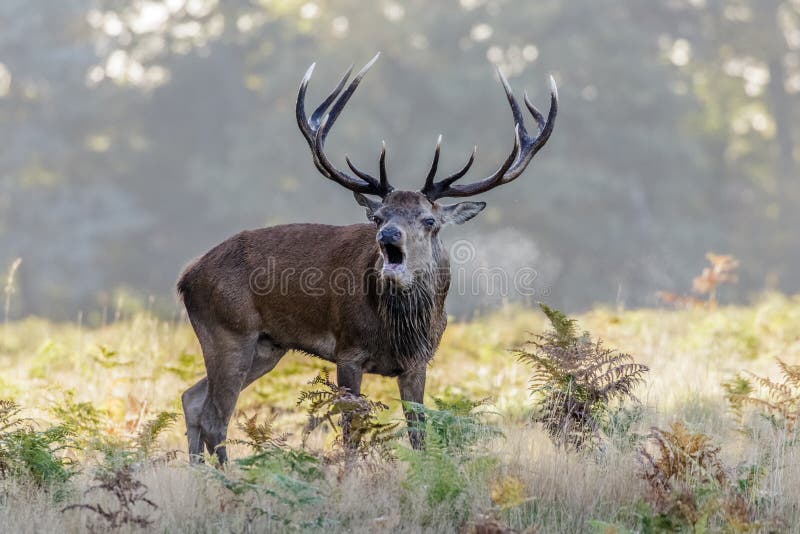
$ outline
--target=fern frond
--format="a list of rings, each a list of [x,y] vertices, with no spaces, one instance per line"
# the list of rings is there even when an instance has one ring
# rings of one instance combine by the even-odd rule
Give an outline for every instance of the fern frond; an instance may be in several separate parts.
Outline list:
[[[560,311],[553,309],[540,301],[538,304],[549,320],[554,329],[560,344],[566,345],[575,341],[578,337],[577,330],[577,321],[568,317]]]
[[[540,304],[553,327],[553,331],[535,335],[526,347],[518,349],[515,353],[520,361],[531,366],[530,389],[537,397],[537,409],[534,416],[534,421],[541,423],[550,436],[557,444],[579,448],[588,443],[597,441],[599,429],[607,426],[610,411],[609,404],[614,401],[636,400],[632,392],[649,370],[646,366],[636,363],[630,355],[605,347],[601,340],[594,342],[588,332],[577,335],[577,322],[556,310]]]
[[[742,412],[744,406],[753,406],[769,417],[772,422],[781,426],[788,431],[793,431],[800,416],[800,365],[791,365],[781,360],[776,358],[777,363],[782,375],[782,381],[777,381],[748,372],[749,378],[745,378],[740,375],[722,385],[726,391],[726,397],[733,411],[741,420],[743,416]]]
[[[330,458],[343,458],[348,462],[356,456],[366,460],[376,456],[385,460],[394,460],[394,455],[389,444],[395,439],[397,423],[383,423],[378,420],[378,413],[388,410],[388,406],[381,402],[371,400],[362,394],[357,395],[331,381],[327,370],[322,370],[309,384],[316,389],[302,391],[298,399],[298,405],[306,404],[309,421],[304,431],[304,439],[324,420],[338,433],[334,443],[336,449]]]
[[[172,425],[177,420],[178,414],[174,412],[168,412],[164,411],[157,414],[156,417],[146,422],[140,429],[134,441],[137,449],[147,458],[155,450],[158,437]]]

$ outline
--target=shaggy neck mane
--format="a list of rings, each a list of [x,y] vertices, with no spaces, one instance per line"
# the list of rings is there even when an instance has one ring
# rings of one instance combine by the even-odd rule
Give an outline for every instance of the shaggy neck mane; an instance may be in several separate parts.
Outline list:
[[[419,364],[427,363],[433,356],[432,324],[435,301],[435,284],[431,273],[417,276],[412,286],[408,288],[400,289],[386,282],[379,284],[379,293],[378,308],[380,317],[385,326],[393,353],[403,368],[407,369]]]

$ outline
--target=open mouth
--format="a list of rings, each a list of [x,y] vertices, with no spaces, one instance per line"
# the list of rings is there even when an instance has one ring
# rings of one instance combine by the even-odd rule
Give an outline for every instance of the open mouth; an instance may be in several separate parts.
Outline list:
[[[381,247],[384,260],[384,270],[393,271],[401,270],[404,266],[404,253],[401,247],[393,244],[382,244]]]

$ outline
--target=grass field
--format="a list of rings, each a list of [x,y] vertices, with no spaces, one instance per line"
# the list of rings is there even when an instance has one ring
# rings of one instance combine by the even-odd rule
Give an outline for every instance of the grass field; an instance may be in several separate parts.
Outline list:
[[[229,447],[231,458],[246,459],[221,471],[209,465],[190,466],[186,458],[181,415],[168,427],[170,415],[162,415],[165,430],[146,425],[161,412],[180,412],[180,393],[204,374],[195,336],[184,322],[165,322],[145,314],[124,317],[103,328],[82,328],[76,324],[56,324],[33,318],[7,324],[0,332],[0,397],[21,405],[27,439],[44,439],[47,449],[69,445],[53,453],[57,466],[26,454],[0,425],[0,532],[156,531],[161,532],[247,532],[313,530],[340,532],[560,532],[759,531],[800,532],[800,453],[793,424],[799,401],[784,403],[782,411],[750,402],[738,414],[727,401],[724,384],[743,371],[782,382],[776,357],[789,364],[800,364],[800,299],[770,294],[751,306],[713,309],[616,311],[601,308],[576,317],[581,328],[651,368],[635,394],[642,403],[613,408],[631,420],[622,430],[603,434],[597,445],[577,451],[556,446],[539,426],[529,422],[537,401],[527,388],[531,370],[510,352],[550,326],[540,310],[511,307],[471,321],[450,323],[429,373],[426,404],[438,398],[490,399],[482,414],[461,414],[476,434],[459,445],[434,443],[425,454],[410,451],[404,436],[387,445],[399,459],[371,458],[348,469],[328,453],[335,447],[331,425],[322,425],[302,443],[307,414],[297,403],[298,395],[327,363],[296,354],[289,354],[276,369],[242,393],[238,418],[259,414],[260,421],[272,421],[275,433],[288,433],[287,442],[276,449],[234,444]],[[658,443],[648,437],[652,426],[667,430],[677,420],[698,436],[685,473],[670,481],[670,503],[660,502],[648,477],[642,448],[658,459]],[[363,393],[390,406],[380,420],[401,418],[395,381],[367,375]],[[132,508],[122,510],[112,491],[127,486]],[[752,396],[768,400],[768,391],[751,378]],[[155,444],[134,439],[150,431],[157,436]],[[800,383],[786,382],[790,397],[797,394]],[[101,479],[108,486],[84,493]],[[237,428],[229,438],[248,440]],[[95,507],[62,510],[73,503]]]

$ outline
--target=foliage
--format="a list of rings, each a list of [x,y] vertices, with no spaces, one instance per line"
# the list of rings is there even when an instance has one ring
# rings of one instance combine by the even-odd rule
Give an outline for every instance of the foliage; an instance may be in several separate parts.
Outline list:
[[[421,404],[409,402],[405,403],[405,408],[422,416],[424,423],[426,440],[432,439],[451,456],[458,456],[471,453],[478,444],[485,443],[494,438],[502,436],[500,429],[486,421],[487,412],[481,409],[488,404],[489,398],[477,400],[471,399],[465,395],[451,395],[447,397],[433,397],[435,409],[429,408]]]
[[[593,342],[588,332],[578,335],[576,321],[545,305],[539,304],[551,323],[553,331],[535,336],[531,342],[533,349],[520,349],[516,351],[518,358],[532,367],[531,390],[537,398],[537,412],[534,416],[534,421],[541,423],[555,443],[569,447],[580,448],[597,440],[602,427],[608,423],[613,402],[636,401],[632,391],[642,380],[649,367],[635,362],[631,356],[603,346],[601,341]]]
[[[711,266],[704,268],[701,274],[693,279],[693,291],[698,294],[703,295],[708,295],[708,300],[709,306],[716,307],[716,297],[717,287],[722,284],[733,284],[738,282],[738,276],[734,273],[739,266],[739,261],[731,255],[720,255],[709,252],[705,255]]]
[[[486,421],[487,413],[478,409],[486,405],[487,399],[474,401],[462,395],[449,398],[434,398],[435,409],[414,403],[406,403],[405,408],[421,416],[425,426],[425,450],[399,449],[400,456],[408,465],[408,473],[404,485],[407,491],[423,495],[427,504],[443,513],[452,514],[454,523],[463,522],[465,511],[457,504],[471,485],[471,480],[484,478],[497,459],[485,450],[490,441],[503,435],[500,429]]]
[[[518,506],[528,500],[528,495],[523,484],[517,476],[509,475],[497,479],[492,482],[491,487],[490,498],[493,505],[501,510],[509,509]]]
[[[323,370],[309,383],[313,388],[301,392],[297,404],[306,405],[309,421],[305,431],[306,436],[324,421],[338,433],[334,442],[336,450],[331,458],[341,457],[349,461],[357,457],[364,459],[374,458],[391,459],[393,455],[390,445],[395,438],[397,422],[380,422],[378,416],[381,412],[388,410],[388,406],[381,402],[372,401],[362,394],[355,395],[346,388],[340,387],[331,381],[327,370]]]
[[[254,450],[254,454],[234,461],[234,469],[228,472],[212,469],[209,474],[219,481],[238,498],[249,493],[267,496],[286,509],[286,513],[277,512],[273,509],[250,504],[247,516],[250,522],[261,516],[265,516],[287,527],[295,527],[305,529],[322,526],[325,522],[323,515],[319,513],[314,520],[296,525],[292,519],[292,513],[304,507],[318,505],[324,500],[325,494],[320,486],[324,481],[324,474],[318,458],[303,450],[290,449],[286,445],[286,436],[275,436],[269,423],[257,423],[257,415],[240,419],[239,428],[247,435],[247,440],[229,440],[228,443],[246,444]]]
[[[108,423],[105,413],[95,407],[92,403],[75,401],[74,391],[67,391],[59,401],[51,403],[49,410],[51,415],[74,436],[75,444],[82,448],[95,447],[101,442],[109,440],[106,430]]]
[[[148,489],[144,484],[135,478],[133,469],[129,464],[113,471],[98,471],[95,478],[96,483],[84,492],[85,497],[94,492],[100,492],[112,496],[115,500],[116,508],[108,507],[99,502],[91,504],[83,503],[66,506],[60,511],[81,510],[93,512],[88,524],[90,532],[106,532],[110,529],[118,529],[124,526],[146,528],[153,524],[151,513],[158,509],[157,505],[147,497]],[[143,506],[150,509],[150,513],[143,513],[136,510]]]
[[[638,475],[639,433],[668,417],[715,439],[706,446],[721,448],[725,483],[706,481],[699,469],[689,477],[685,496],[676,480],[673,493],[697,517],[696,530],[788,532],[800,517],[791,488],[797,485],[797,451],[791,434],[776,415],[776,426],[766,434],[740,433],[725,411],[718,383],[734,368],[772,377],[770,354],[780,354],[783,362],[795,362],[800,350],[800,299],[771,294],[749,307],[721,307],[714,311],[612,310],[601,308],[578,316],[573,335],[587,329],[613,346],[625,346],[652,362],[655,379],[647,386],[647,404],[628,403],[611,409],[599,428],[604,440],[615,440],[600,454],[568,454],[550,445],[548,436],[516,415],[528,413],[527,374],[522,364],[502,357],[505,348],[523,342],[527,330],[543,331],[547,318],[537,310],[514,307],[467,322],[451,322],[428,374],[426,417],[427,451],[407,450],[404,438],[391,445],[399,461],[369,463],[370,469],[347,469],[298,444],[306,415],[296,405],[298,390],[327,363],[291,353],[260,385],[270,396],[260,396],[249,387],[240,398],[242,413],[229,436],[240,439],[225,469],[186,465],[182,454],[177,462],[162,462],[167,450],[185,446],[182,421],[164,429],[156,407],[170,408],[178,403],[177,393],[195,382],[195,375],[182,379],[164,366],[182,353],[197,353],[196,341],[190,328],[139,315],[97,329],[36,319],[9,323],[8,343],[0,346],[0,362],[4,367],[2,388],[13,385],[16,400],[26,408],[15,416],[38,432],[55,425],[70,429],[66,442],[78,447],[54,452],[72,475],[65,484],[38,484],[25,468],[9,472],[0,481],[0,524],[15,532],[78,530],[88,518],[97,530],[108,530],[107,521],[91,511],[54,513],[69,503],[101,504],[110,513],[119,509],[115,496],[99,489],[82,498],[94,475],[112,478],[117,469],[130,467],[134,476],[151,488],[145,496],[160,507],[157,511],[141,502],[133,510],[155,522],[147,529],[162,532],[200,531],[253,532],[322,529],[333,532],[360,530],[386,531],[481,532],[485,529],[524,532],[660,532],[692,528],[679,507],[660,509],[649,498],[650,484]],[[403,418],[395,380],[366,377],[364,385],[370,399],[385,401],[391,411],[379,411],[379,419]],[[30,374],[31,357],[46,341],[56,345],[66,364],[46,367],[46,382]],[[138,365],[106,368],[91,358],[100,344]],[[720,342],[744,332],[759,339],[755,356]],[[732,383],[730,392],[768,399],[767,390],[742,371],[752,392]],[[137,439],[147,427],[159,432],[146,458]],[[661,454],[651,438],[646,449],[656,461]],[[53,384],[76,393],[53,397]],[[478,400],[492,394],[492,406]],[[396,435],[405,437],[405,425],[400,424]],[[283,441],[284,431],[298,434]],[[499,440],[498,427],[508,436]],[[131,524],[120,531],[139,529]]]
[[[17,133],[0,158],[4,178],[0,192],[0,266],[24,256],[26,282],[19,287],[18,310],[72,319],[75,310],[117,305],[111,287],[131,285],[143,294],[166,294],[180,264],[209,247],[209,235],[222,236],[236,227],[293,220],[312,206],[315,220],[350,222],[358,216],[349,197],[318,181],[306,147],[292,123],[291,101],[306,65],[319,60],[319,93],[334,83],[340,70],[381,50],[384,58],[346,111],[351,125],[338,129],[331,142],[339,158],[347,150],[360,162],[375,156],[376,138],[404,148],[394,161],[418,177],[436,134],[443,129],[456,154],[479,142],[482,170],[501,160],[508,146],[498,140],[511,129],[502,96],[491,77],[492,64],[502,65],[519,95],[527,85],[533,102],[546,101],[546,73],[554,72],[563,99],[554,137],[537,159],[537,174],[547,181],[518,180],[498,192],[487,230],[514,225],[525,235],[535,231],[544,255],[540,274],[571,290],[553,293],[577,307],[610,300],[608,288],[624,279],[627,304],[647,303],[655,280],[687,280],[694,266],[682,260],[709,242],[736,246],[746,268],[741,294],[762,285],[767,264],[777,266],[786,288],[798,287],[798,269],[786,264],[786,250],[796,250],[797,181],[776,167],[779,160],[790,162],[799,128],[796,83],[799,55],[792,32],[799,8],[795,2],[754,0],[581,0],[545,3],[516,0],[441,2],[313,2],[309,13],[306,0],[201,2],[71,0],[59,2],[5,2],[0,15],[15,27],[3,35],[3,128]],[[508,209],[518,197],[530,199],[531,209]],[[598,244],[596,236],[621,236]],[[189,214],[204,213],[202,226]],[[173,312],[171,295],[164,313]]]
[[[157,414],[151,419],[143,424],[134,439],[135,449],[145,458],[151,458],[154,452],[158,451],[158,437],[171,427],[176,421],[178,417],[178,413],[162,411]]]
[[[614,409],[609,410],[606,417],[601,420],[600,431],[606,436],[618,447],[625,450],[629,450],[636,447],[646,436],[637,430],[637,428],[645,417],[646,411],[645,407],[637,402],[629,406],[619,406]]]
[[[63,425],[57,425],[41,430],[36,429],[33,422],[21,417],[21,407],[11,400],[0,400],[0,477],[15,476],[31,480],[40,486],[51,486],[66,482],[73,474],[69,461],[60,453],[70,446],[71,432]]]
[[[249,417],[242,415],[237,422],[237,427],[248,438],[242,440],[230,439],[226,441],[231,444],[236,444],[245,445],[251,448],[255,453],[259,453],[267,451],[286,447],[287,434],[282,434],[276,436],[272,424],[268,422],[258,423],[258,414],[255,413]]]
[[[725,397],[733,413],[741,424],[744,417],[744,413],[745,399],[749,397],[755,390],[750,380],[738,373],[737,375],[721,384],[725,393]]]
[[[708,251],[706,258],[710,265],[704,268],[700,275],[693,278],[692,283],[693,292],[699,295],[709,295],[705,302],[694,296],[678,294],[666,291],[660,291],[655,293],[663,303],[672,305],[678,308],[695,308],[704,306],[710,309],[715,309],[717,305],[717,287],[723,284],[738,284],[738,276],[735,272],[739,266],[739,262],[733,255],[720,255]]]
[[[795,432],[798,419],[800,415],[800,365],[790,365],[780,359],[776,358],[782,377],[780,382],[748,372],[749,378],[741,375],[737,376],[723,385],[726,392],[726,397],[734,413],[741,417],[742,411],[745,406],[751,406],[761,411],[773,425],[790,433]]]
[[[646,499],[655,515],[642,514],[643,525],[654,530],[673,530],[689,528],[696,532],[705,531],[715,519],[733,531],[740,532],[757,529],[758,525],[753,522],[753,511],[739,484],[731,480],[729,472],[719,456],[720,448],[712,444],[711,438],[703,433],[691,433],[683,422],[671,423],[669,431],[653,427],[650,442],[655,452],[649,452],[646,446],[640,449],[640,459],[643,465],[640,475],[648,484]]]

